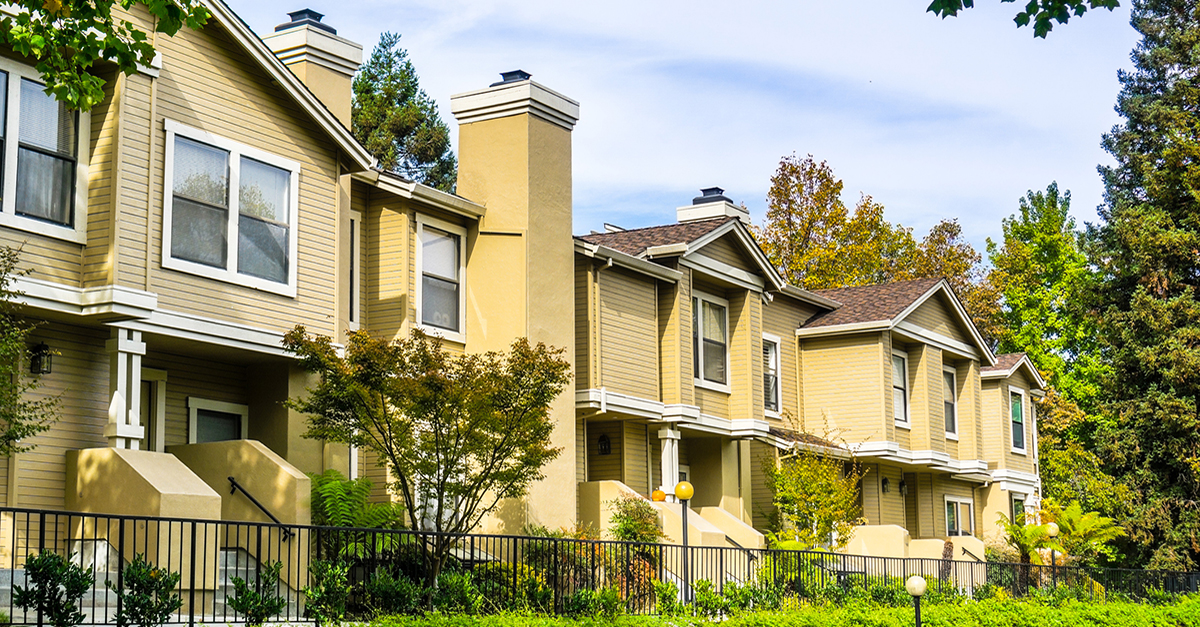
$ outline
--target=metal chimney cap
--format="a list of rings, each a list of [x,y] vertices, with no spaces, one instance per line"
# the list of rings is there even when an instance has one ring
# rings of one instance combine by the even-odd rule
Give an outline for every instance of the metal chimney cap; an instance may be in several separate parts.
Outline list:
[[[320,21],[325,15],[307,8],[287,13],[291,20],[290,22],[276,26],[275,32],[306,25],[334,34],[337,32],[334,28]]]
[[[728,198],[723,195],[724,189],[717,187],[701,188],[702,195],[694,198],[692,204],[697,205],[706,204],[714,202],[733,202]]]
[[[531,78],[531,74],[522,70],[519,69],[501,73],[502,80],[488,86],[493,87],[506,84],[519,82],[527,80]]]

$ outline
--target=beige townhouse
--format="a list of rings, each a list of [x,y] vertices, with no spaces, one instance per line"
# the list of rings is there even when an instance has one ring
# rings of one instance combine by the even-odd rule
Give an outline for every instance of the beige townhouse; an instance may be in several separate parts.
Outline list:
[[[1037,502],[1036,435],[1032,401],[1045,385],[1023,355],[994,356],[945,280],[932,279],[811,292],[787,285],[754,242],[746,210],[711,188],[679,210],[677,224],[583,235],[576,242],[577,413],[583,421],[578,456],[581,520],[605,528],[608,502],[624,491],[646,495],[658,488],[670,495],[677,481],[687,479],[695,485],[690,532],[716,545],[761,546],[773,509],[762,466],[799,444],[862,463],[868,471],[860,488],[863,519],[847,550],[857,554],[941,557],[945,539],[983,559],[982,535],[993,531],[997,514]],[[680,504],[659,504],[669,531],[678,540]]]

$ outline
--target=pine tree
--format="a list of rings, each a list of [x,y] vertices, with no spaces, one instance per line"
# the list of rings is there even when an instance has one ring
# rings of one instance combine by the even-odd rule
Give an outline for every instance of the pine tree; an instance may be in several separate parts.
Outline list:
[[[398,47],[400,34],[384,32],[368,60],[360,69],[353,81],[352,127],[354,136],[378,159],[381,168],[445,191],[453,191],[457,175],[457,163],[451,148],[448,128],[438,114],[436,103],[420,88],[416,71],[405,49]]]
[[[1101,224],[1089,230],[1091,263],[1098,269],[1096,286],[1090,292],[1098,319],[1102,356],[1112,372],[1101,395],[1111,420],[1100,441],[1101,455],[1113,472],[1141,496],[1130,506],[1135,520],[1128,554],[1155,567],[1194,568],[1200,555],[1200,346],[1200,304],[1196,292],[1200,277],[1200,120],[1196,113],[1200,104],[1200,56],[1200,7],[1192,0],[1135,0],[1132,24],[1143,36],[1132,55],[1135,70],[1121,73],[1117,110],[1126,120],[1104,137],[1103,145],[1116,161],[1116,166],[1100,168],[1107,189]]]

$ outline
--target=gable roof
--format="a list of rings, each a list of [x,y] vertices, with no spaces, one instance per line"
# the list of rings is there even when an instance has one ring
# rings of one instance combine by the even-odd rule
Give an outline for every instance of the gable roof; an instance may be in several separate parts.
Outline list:
[[[355,164],[364,170],[371,168],[375,163],[374,157],[360,144],[356,141],[351,133],[308,88],[299,78],[276,57],[246,23],[221,0],[200,0],[210,12],[215,22],[226,30],[232,37],[263,69],[269,76],[280,84],[284,90],[350,158]]]
[[[1013,375],[1021,368],[1026,368],[1039,389],[1046,389],[1047,383],[1025,353],[1019,352],[997,355],[995,365],[980,367],[980,375],[982,379],[1002,379]]]
[[[722,217],[683,223],[657,226],[605,233],[595,233],[578,237],[586,242],[603,246],[636,257],[642,257],[650,248],[678,244],[690,244],[736,218],[732,217]]]
[[[904,321],[906,317],[937,294],[945,294],[951,305],[952,312],[969,332],[980,361],[984,366],[994,364],[997,359],[974,325],[962,304],[945,279],[926,278],[875,285],[824,290],[817,291],[817,295],[841,302],[843,307],[807,320],[796,333],[800,338],[858,332],[899,330],[922,341],[958,352],[971,352],[970,346],[920,328]]]

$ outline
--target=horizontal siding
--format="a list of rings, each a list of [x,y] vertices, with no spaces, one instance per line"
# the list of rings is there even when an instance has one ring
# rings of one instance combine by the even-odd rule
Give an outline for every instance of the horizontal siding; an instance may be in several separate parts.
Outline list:
[[[588,481],[621,481],[623,472],[622,467],[622,458],[623,427],[621,422],[594,422],[587,425],[587,437]],[[611,452],[606,455],[599,454],[598,443],[601,435],[606,435],[611,445]]]
[[[659,400],[657,342],[656,295],[654,282],[617,268],[612,268],[598,273],[598,285],[600,328],[600,370],[601,384],[610,391],[653,400]]]
[[[624,483],[629,487],[640,494],[649,496],[651,490],[650,486],[648,446],[648,426],[644,424],[635,424],[627,421],[624,425],[623,443],[624,453]]]
[[[818,339],[804,339],[802,347],[805,372],[804,385],[804,430],[820,435],[825,428],[838,433],[849,442],[880,440],[885,434],[884,408],[885,398],[890,399],[891,380],[884,381],[879,333]]]
[[[878,522],[873,524],[904,526],[906,524],[905,499],[900,490],[900,482],[904,479],[901,467],[883,464],[878,466],[876,480],[882,487],[882,480],[887,479],[889,483],[889,492],[880,494],[880,504]]]
[[[364,295],[371,332],[388,339],[403,337],[410,319],[411,300],[409,276],[413,271],[410,264],[411,232],[411,215],[393,203],[373,202],[365,217],[368,235],[368,256],[364,272],[368,281]]]
[[[225,363],[188,356],[154,351],[151,344],[143,361],[143,367],[165,370],[167,374],[165,445],[169,446],[187,444],[189,424],[187,398],[194,397],[210,400],[249,405],[251,399],[247,383],[248,371],[245,365]],[[253,422],[255,417],[252,413],[248,419]]]
[[[904,320],[931,331],[954,339],[967,344],[974,344],[974,339],[966,328],[958,319],[957,313],[953,310],[952,306],[944,295],[939,294],[927,300]]]
[[[88,192],[88,234],[87,245],[83,252],[83,271],[81,280],[84,287],[90,287],[112,283],[112,264],[114,227],[112,206],[115,181],[114,155],[118,126],[118,107],[113,99],[117,84],[122,81],[113,74],[106,74],[104,89],[106,97],[91,110],[90,149]]]
[[[814,310],[811,306],[799,303],[789,298],[777,296],[773,301],[763,306],[763,331],[780,337],[780,377],[782,404],[780,413],[788,415],[795,419],[801,419],[800,398],[799,360],[795,332],[803,322],[813,314]]]
[[[706,256],[736,268],[750,272],[759,273],[759,267],[743,251],[743,245],[732,235],[726,235],[708,244],[699,250],[699,254]]]
[[[776,459],[776,449],[772,446],[753,440],[750,445],[751,456],[750,467],[752,488],[751,493],[751,505],[752,523],[755,528],[763,532],[771,530],[775,514],[775,508],[773,502],[774,494],[769,485],[766,470],[768,465],[773,465]]]
[[[591,263],[587,258],[577,255],[574,279],[575,297],[574,311],[575,315],[575,342],[576,346],[575,361],[575,373],[576,389],[587,389],[592,388],[590,361],[592,357],[590,347],[592,342],[591,331],[593,322],[589,314],[591,305],[590,286]]]

